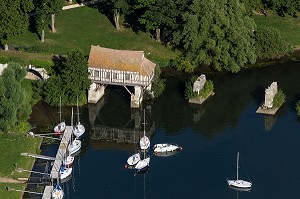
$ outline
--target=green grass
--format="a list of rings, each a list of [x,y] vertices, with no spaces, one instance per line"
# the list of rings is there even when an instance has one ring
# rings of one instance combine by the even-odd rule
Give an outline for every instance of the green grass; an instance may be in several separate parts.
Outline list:
[[[300,46],[300,33],[299,35],[300,29],[300,18],[294,18],[290,16],[286,15],[285,17],[281,17],[279,16],[275,13],[271,11],[268,11],[268,15],[269,16],[265,17],[262,15],[254,15],[253,17],[258,28],[271,26],[277,28],[281,33],[284,38],[288,41],[296,48]]]
[[[170,47],[166,47],[160,43],[155,42],[148,33],[141,32],[135,33],[131,29],[127,28],[117,31],[106,16],[100,13],[97,9],[89,7],[82,7],[63,11],[56,15],[56,33],[51,33],[50,29],[45,31],[45,44],[41,43],[37,34],[27,31],[20,36],[14,37],[9,43],[9,45],[24,46],[40,46],[43,52],[46,52],[54,54],[66,54],[72,50],[78,48],[82,50],[86,56],[88,55],[90,50],[91,45],[98,45],[109,48],[129,50],[141,50],[145,52],[145,56],[156,63],[162,66],[166,65],[170,59],[175,57],[178,53],[173,51]]]
[[[2,151],[0,158],[0,176],[3,177],[13,178],[24,177],[28,177],[30,173],[26,172],[19,173],[15,171],[14,163],[17,163],[18,168],[19,167],[27,170],[31,170],[33,163],[34,159],[30,157],[22,156],[20,154],[25,152],[32,153],[39,153],[39,144],[41,138],[37,138],[27,137],[24,135],[6,134],[0,133],[0,151]]]
[[[1,198],[6,199],[20,199],[21,197],[22,192],[21,194],[21,192],[13,191],[7,191],[5,187],[10,187],[8,188],[19,190],[23,190],[25,187],[25,185],[21,184],[12,184],[4,183],[0,183],[0,194]]]

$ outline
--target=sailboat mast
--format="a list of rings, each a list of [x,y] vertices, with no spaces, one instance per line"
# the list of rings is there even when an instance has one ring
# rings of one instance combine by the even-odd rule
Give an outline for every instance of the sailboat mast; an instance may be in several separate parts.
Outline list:
[[[144,124],[143,122],[144,126],[144,137],[145,135],[145,123],[146,125],[145,120],[145,108],[144,110]]]
[[[62,114],[61,107],[61,96],[60,99],[60,107],[59,111],[60,117],[60,121],[58,122],[61,122],[61,112]]]
[[[79,112],[78,99],[78,95],[77,97],[77,121],[79,124]]]
[[[71,124],[72,132],[73,130],[73,107],[72,107],[71,120]],[[71,134],[71,143],[73,140],[73,132]]]
[[[237,154],[237,181],[239,177],[238,175],[239,161],[239,151]]]

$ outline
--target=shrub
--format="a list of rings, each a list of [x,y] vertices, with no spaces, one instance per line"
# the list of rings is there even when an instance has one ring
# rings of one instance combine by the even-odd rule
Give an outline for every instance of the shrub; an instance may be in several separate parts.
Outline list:
[[[295,106],[297,113],[297,115],[300,116],[300,100],[296,103],[296,108]]]
[[[279,89],[277,94],[274,96],[273,103],[273,107],[280,107],[284,102],[286,97],[282,90],[280,89]]]
[[[187,99],[191,98],[200,97],[206,98],[213,90],[214,89],[214,85],[212,81],[211,80],[207,80],[204,85],[202,89],[200,90],[199,95],[197,92],[193,92],[193,83],[196,81],[197,77],[193,76],[186,84],[185,94],[185,98]]]
[[[204,98],[205,98],[213,91],[214,87],[214,85],[212,81],[211,80],[207,80],[209,81],[206,81],[204,86],[201,90],[199,94],[199,96],[203,97]]]

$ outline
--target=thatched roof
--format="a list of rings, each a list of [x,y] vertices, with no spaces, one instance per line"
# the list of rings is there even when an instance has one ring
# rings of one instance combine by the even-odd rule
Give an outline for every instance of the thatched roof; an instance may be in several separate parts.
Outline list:
[[[89,57],[88,64],[89,67],[105,69],[125,71],[140,72],[141,75],[149,76],[154,69],[156,65],[156,64],[144,57],[144,52],[142,51],[117,50],[113,49],[105,48],[98,46],[93,46],[92,44]]]

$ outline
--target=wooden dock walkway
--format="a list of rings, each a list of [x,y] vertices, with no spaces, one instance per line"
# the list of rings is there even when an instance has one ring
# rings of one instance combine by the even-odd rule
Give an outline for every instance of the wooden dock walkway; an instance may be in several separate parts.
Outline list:
[[[63,159],[66,154],[67,149],[69,141],[70,141],[72,133],[72,127],[70,126],[66,126],[66,129],[64,133],[58,149],[51,172],[51,177],[53,180],[57,180],[58,178],[58,173],[61,166],[62,162]],[[44,190],[42,199],[51,199],[51,195],[53,188],[53,186],[46,186]]]
[[[70,141],[72,133],[72,129],[71,126],[66,126],[66,129],[64,133],[58,149],[54,162],[51,172],[51,175],[52,179],[58,179],[58,173],[62,163],[63,158],[66,156],[66,153],[69,141]]]
[[[55,159],[55,157],[46,156],[42,155],[33,154],[29,153],[21,153],[22,156],[34,157],[35,158],[46,160],[54,161]]]
[[[53,186],[46,186],[44,190],[42,199],[51,199],[51,195],[53,188]]]

